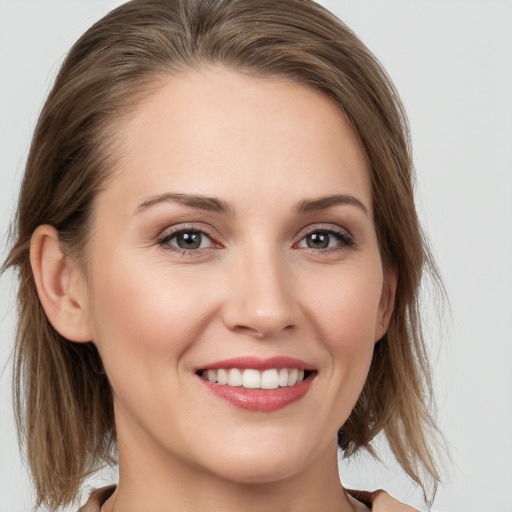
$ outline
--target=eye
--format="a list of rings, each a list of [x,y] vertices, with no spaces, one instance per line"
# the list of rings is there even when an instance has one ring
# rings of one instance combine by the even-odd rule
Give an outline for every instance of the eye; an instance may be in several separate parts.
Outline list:
[[[352,237],[347,233],[329,229],[318,229],[308,233],[302,238],[298,244],[298,247],[302,247],[315,250],[338,249],[348,248],[354,244]]]
[[[157,242],[169,249],[185,252],[194,251],[208,248],[213,245],[211,238],[205,233],[199,230],[183,229],[166,235]]]

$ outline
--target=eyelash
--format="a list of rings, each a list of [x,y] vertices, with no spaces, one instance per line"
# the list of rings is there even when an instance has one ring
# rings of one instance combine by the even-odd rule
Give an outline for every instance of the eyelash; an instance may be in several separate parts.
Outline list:
[[[321,233],[329,236],[335,238],[338,242],[337,246],[320,249],[306,248],[315,253],[321,252],[322,254],[346,250],[351,248],[356,244],[351,234],[347,231],[343,229],[334,229],[331,227],[324,227],[315,226],[314,228],[304,233],[298,243],[300,243],[308,237],[308,236]]]
[[[180,256],[191,257],[202,255],[214,246],[216,248],[222,248],[222,245],[216,242],[212,235],[206,231],[192,226],[183,226],[165,234],[156,241],[156,242],[166,250],[174,252]],[[351,248],[355,245],[355,241],[350,233],[343,229],[334,229],[331,227],[321,227],[317,226],[304,233],[298,242],[293,245],[296,247],[309,236],[321,233],[335,238],[338,242],[337,246],[317,249],[305,247],[304,249],[316,254],[321,253],[322,254],[347,250]],[[182,234],[186,234],[194,233],[207,237],[210,241],[210,246],[205,248],[189,249],[185,249],[174,246],[170,244],[171,240]]]
[[[221,244],[216,243],[212,235],[203,229],[199,229],[192,226],[182,226],[174,230],[165,234],[165,235],[158,239],[157,243],[166,250],[177,253],[179,256],[192,257],[203,254],[205,249],[207,250],[211,248],[187,249],[180,248],[172,245],[169,242],[181,234],[191,233],[195,233],[208,238],[213,246],[221,247]]]

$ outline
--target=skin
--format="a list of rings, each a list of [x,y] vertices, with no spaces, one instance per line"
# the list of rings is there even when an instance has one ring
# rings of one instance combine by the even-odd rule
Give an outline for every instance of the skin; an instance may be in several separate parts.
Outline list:
[[[98,348],[113,390],[119,453],[120,484],[114,496],[103,506],[103,512],[193,510],[303,512],[314,510],[343,512],[366,509],[347,497],[338,477],[336,434],[357,401],[369,369],[374,345],[384,334],[391,314],[396,281],[394,271],[383,269],[375,232],[370,181],[365,156],[353,131],[335,104],[318,92],[285,80],[254,78],[223,69],[209,69],[163,80],[162,87],[148,98],[119,129],[121,163],[94,202],[95,219],[87,250],[86,276],[78,263],[61,253],[54,228],[42,226],[34,233],[31,257],[41,301],[51,322],[60,333],[75,342],[93,341]],[[305,360],[318,371],[307,394],[295,403],[274,412],[245,411],[214,396],[194,372],[211,362],[241,356],[269,357],[283,355]],[[229,206],[230,212],[211,211],[161,197],[166,194],[186,194],[216,198]],[[199,249],[179,249],[175,230],[205,232]],[[345,201],[301,214],[296,205],[331,195],[345,196]],[[327,247],[311,246],[311,233],[323,234]]]

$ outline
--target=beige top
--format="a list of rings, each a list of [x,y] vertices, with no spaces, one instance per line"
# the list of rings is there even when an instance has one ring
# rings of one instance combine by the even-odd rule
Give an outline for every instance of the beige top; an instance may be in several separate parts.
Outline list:
[[[107,500],[114,492],[116,488],[115,484],[110,486],[104,487],[93,491],[90,496],[86,504],[81,507],[78,512],[100,512],[102,506]]]
[[[417,512],[416,510],[393,499],[388,494],[381,490],[373,492],[347,490],[348,493],[359,502],[367,506],[372,512]],[[86,504],[80,508],[78,512],[100,512],[102,506],[113,493],[116,488],[115,484],[110,486],[101,488],[92,492],[90,497]]]

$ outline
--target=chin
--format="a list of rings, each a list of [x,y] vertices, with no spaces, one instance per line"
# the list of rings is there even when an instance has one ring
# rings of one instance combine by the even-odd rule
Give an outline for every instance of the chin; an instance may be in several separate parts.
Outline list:
[[[313,451],[307,447],[307,443],[300,442],[292,443],[280,443],[277,447],[271,443],[267,446],[262,443],[248,441],[243,447],[232,444],[229,450],[222,450],[221,454],[213,454],[212,464],[208,464],[210,471],[228,480],[242,484],[266,484],[285,480],[294,476],[311,466],[315,459],[321,456],[321,449],[319,445],[315,446]]]
[[[255,461],[245,460],[237,462],[235,466],[230,465],[229,469],[224,466],[217,471],[215,471],[217,475],[222,477],[227,480],[241,484],[249,484],[253,485],[262,484],[268,484],[285,480],[294,476],[302,470],[303,466],[292,463],[288,460],[278,459],[274,458],[273,460]]]

